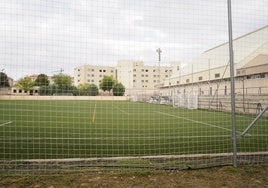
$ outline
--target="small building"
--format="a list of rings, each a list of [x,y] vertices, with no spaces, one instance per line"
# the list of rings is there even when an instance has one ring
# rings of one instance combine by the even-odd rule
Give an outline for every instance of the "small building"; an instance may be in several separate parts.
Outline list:
[[[34,88],[33,86],[33,89],[29,91],[25,91],[16,87],[12,87],[10,93],[12,95],[25,95],[23,96],[28,95],[38,95],[39,87],[35,86]]]

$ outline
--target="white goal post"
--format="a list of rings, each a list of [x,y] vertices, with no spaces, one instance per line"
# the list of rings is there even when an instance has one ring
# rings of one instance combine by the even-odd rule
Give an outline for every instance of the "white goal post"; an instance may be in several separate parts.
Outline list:
[[[198,109],[198,95],[194,93],[183,93],[175,95],[174,94],[173,102],[173,106],[176,107],[180,107],[190,109]]]

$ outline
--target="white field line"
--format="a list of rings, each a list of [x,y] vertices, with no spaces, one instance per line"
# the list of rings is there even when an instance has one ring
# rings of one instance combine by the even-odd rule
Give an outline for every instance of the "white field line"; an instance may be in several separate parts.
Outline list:
[[[115,109],[116,109],[125,114],[129,115],[131,114],[127,112],[127,111],[120,108],[114,105],[111,106]]]
[[[195,120],[184,117],[173,115],[166,113],[161,112],[157,112],[157,113],[165,115],[179,119],[182,119],[196,123],[208,126],[213,127],[224,130],[232,132],[232,129],[230,129],[226,128],[211,124]],[[250,134],[246,134],[249,136],[250,136]],[[236,132],[239,133],[241,132]]]
[[[209,135],[207,136],[164,136],[146,137],[139,136],[141,137],[103,137],[87,138],[63,137],[0,137],[0,140],[2,140],[6,139],[14,141],[14,140],[18,141],[16,140],[128,140],[139,139],[148,140],[167,139],[182,139],[201,138],[227,138],[231,136],[229,135]]]
[[[32,159],[16,160],[14,161],[32,162],[73,162],[100,161],[106,161],[123,160],[138,159],[136,160],[143,159],[179,159],[188,158],[215,157],[229,157],[233,156],[233,153],[217,153],[213,154],[192,154],[172,155],[168,155],[148,156],[139,156],[119,157],[110,157],[90,158],[72,158],[52,159]],[[243,156],[262,155],[268,155],[268,152],[240,152],[242,153],[237,153],[238,156]]]
[[[13,123],[11,122],[13,121],[10,121],[0,124],[0,127],[5,125]]]

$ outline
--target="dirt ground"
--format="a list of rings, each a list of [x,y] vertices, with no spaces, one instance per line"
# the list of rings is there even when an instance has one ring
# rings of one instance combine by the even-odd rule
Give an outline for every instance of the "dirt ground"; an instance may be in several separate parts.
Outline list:
[[[268,164],[263,165],[245,166],[235,168],[228,166],[194,170],[172,171],[148,171],[144,170],[128,171],[102,171],[91,173],[65,174],[58,174],[31,176],[10,176],[6,177],[4,176],[0,177],[0,187],[7,188],[23,187],[38,188],[53,188],[72,187],[76,188],[97,187],[95,188],[104,187],[110,188],[113,187],[119,188],[132,187],[164,188],[179,187],[255,187],[268,187]]]

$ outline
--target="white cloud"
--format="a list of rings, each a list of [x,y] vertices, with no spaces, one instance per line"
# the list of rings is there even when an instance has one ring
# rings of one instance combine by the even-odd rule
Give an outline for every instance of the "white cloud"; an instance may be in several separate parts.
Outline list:
[[[4,68],[8,75],[17,79],[25,75],[42,73],[51,74],[55,70],[64,69],[66,73],[72,74],[75,67],[85,64],[115,65],[118,59],[133,59],[142,60],[149,64],[154,64],[157,60],[156,48],[161,47],[163,63],[176,60],[186,63],[205,50],[228,40],[227,15],[227,6],[225,0],[201,1],[191,0],[187,1],[179,0],[168,0],[164,1],[156,0],[108,0],[102,1],[80,0],[60,0],[54,1],[34,0],[25,0],[21,1],[13,0],[1,0],[0,5],[0,68]],[[268,0],[237,0],[232,2],[234,37],[241,35],[268,24]]]

